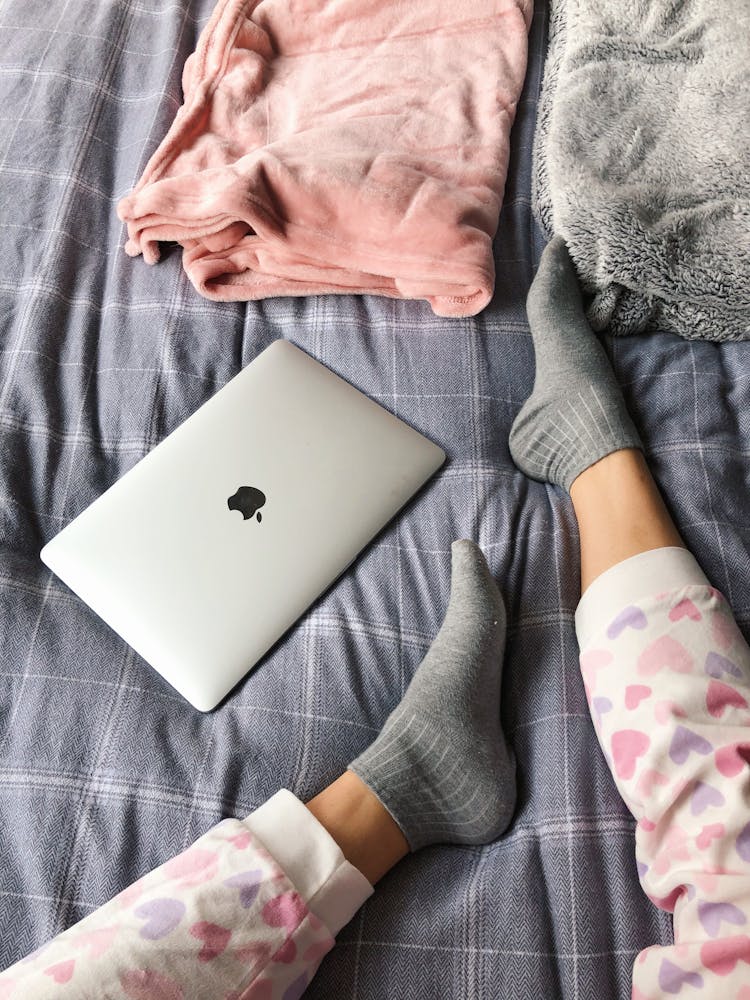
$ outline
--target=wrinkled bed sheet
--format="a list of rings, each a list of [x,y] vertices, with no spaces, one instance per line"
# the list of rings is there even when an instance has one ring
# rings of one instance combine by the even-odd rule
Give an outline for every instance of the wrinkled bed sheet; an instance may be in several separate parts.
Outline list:
[[[283,785],[304,797],[318,792],[369,742],[399,698],[437,629],[449,594],[449,542],[460,535],[478,539],[505,594],[510,614],[502,717],[518,757],[519,797],[515,821],[504,839],[485,848],[432,848],[410,857],[389,875],[341,936],[306,997],[347,999],[629,998],[631,960],[647,943],[669,940],[670,922],[641,895],[633,855],[633,823],[617,796],[593,734],[577,664],[572,614],[577,600],[577,537],[570,504],[560,492],[526,480],[513,466],[506,446],[510,422],[533,385],[533,356],[522,303],[542,246],[530,210],[530,159],[546,27],[546,5],[538,2],[531,31],[529,72],[512,136],[509,178],[495,252],[498,281],[493,302],[475,319],[438,319],[426,304],[357,296],[279,299],[247,304],[206,302],[189,284],[174,248],[155,269],[128,260],[115,202],[132,188],[179,107],[181,69],[212,9],[209,2],[121,0],[100,4],[7,0],[0,13],[0,673],[0,967],[10,964],[201,834],[222,816],[246,814]],[[433,481],[214,714],[197,714],[48,572],[37,557],[42,544],[273,340],[291,339],[444,447],[450,459]],[[750,369],[747,344],[711,344],[657,335],[608,343],[654,467],[687,540],[750,634],[750,513]]]

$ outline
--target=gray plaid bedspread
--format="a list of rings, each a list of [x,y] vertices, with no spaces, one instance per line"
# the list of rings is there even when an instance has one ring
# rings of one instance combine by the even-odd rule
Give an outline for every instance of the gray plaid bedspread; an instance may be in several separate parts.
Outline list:
[[[540,1],[532,30],[529,74],[515,129],[510,177],[496,250],[498,281],[493,305],[473,320],[438,319],[425,304],[356,297],[287,299],[240,305],[204,302],[190,286],[173,251],[154,269],[126,258],[114,204],[133,184],[178,107],[180,70],[209,14],[211,0],[6,1],[0,9],[0,511],[0,968],[17,959],[187,844],[224,815],[244,815],[283,785],[305,798],[319,791],[369,742],[399,698],[437,629],[448,597],[450,541],[464,535],[480,541],[506,596],[509,612],[503,718],[518,757],[519,797],[515,821],[504,839],[483,849],[431,848],[410,857],[388,876],[341,936],[308,993],[311,998],[448,1000],[629,997],[630,965],[640,947],[669,939],[670,923],[639,891],[633,854],[633,822],[618,798],[592,731],[580,678],[572,618],[577,596],[577,536],[570,503],[559,491],[526,480],[512,465],[506,444],[511,420],[533,385],[533,355],[522,302],[541,249],[530,211],[530,158],[546,26],[545,6]],[[40,564],[41,545],[273,340],[288,337],[443,446],[450,460],[432,483],[216,712],[201,716],[176,694]],[[750,505],[750,344],[712,344],[656,335],[608,344],[653,462],[682,530],[713,580],[729,596],[746,631],[750,628]]]

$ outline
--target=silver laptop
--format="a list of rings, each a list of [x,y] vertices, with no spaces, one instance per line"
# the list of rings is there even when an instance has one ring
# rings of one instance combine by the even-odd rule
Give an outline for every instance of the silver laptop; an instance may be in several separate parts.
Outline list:
[[[197,709],[211,710],[330,584],[445,460],[442,450],[299,349],[280,340],[267,349],[59,533],[42,549],[41,559]]]

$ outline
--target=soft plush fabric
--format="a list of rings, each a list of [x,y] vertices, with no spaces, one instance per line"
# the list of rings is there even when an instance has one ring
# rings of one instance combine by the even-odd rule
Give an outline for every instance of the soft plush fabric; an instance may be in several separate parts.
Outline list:
[[[546,4],[538,0],[530,37],[530,65],[511,140],[508,180],[495,248],[497,285],[491,304],[474,319],[441,319],[423,302],[354,295],[217,303],[196,295],[172,247],[157,268],[135,265],[122,252],[125,233],[113,205],[132,188],[181,104],[180,73],[214,7],[212,0],[6,1],[0,11],[0,891],[0,967],[10,964],[191,843],[223,817],[243,817],[283,786],[305,799],[314,795],[374,739],[430,646],[448,599],[451,540],[466,536],[480,543],[509,610],[501,719],[517,759],[518,803],[508,832],[488,847],[432,847],[407,858],[384,879],[325,959],[304,1000],[496,1000],[629,1000],[633,960],[642,948],[670,942],[670,920],[642,894],[633,855],[634,822],[622,803],[595,737],[578,665],[573,613],[578,599],[577,538],[570,503],[561,491],[531,481],[515,468],[507,448],[510,425],[533,385],[534,359],[524,302],[542,247],[530,210],[530,162],[546,28]],[[450,457],[436,477],[216,711],[198,714],[43,567],[38,555],[44,543],[274,339],[287,337],[441,445]],[[750,636],[750,343],[698,343],[658,334],[605,341],[651,462],[681,529],[712,583],[727,595],[745,634]]]
[[[491,243],[497,227],[508,163],[509,135],[525,73],[532,0],[379,0],[220,0],[183,73],[184,103],[132,194],[120,202],[117,212],[128,224],[127,252],[155,263],[160,239],[182,243],[184,266],[197,291],[216,300],[250,300],[280,295],[361,292],[428,300],[439,316],[473,316],[491,300],[495,277]]]
[[[750,338],[750,5],[744,0],[674,2],[670,0],[553,0],[549,50],[535,146],[535,208],[548,233],[564,235],[587,291],[593,295],[588,316],[596,329],[627,335],[661,328],[691,339],[728,340]]]

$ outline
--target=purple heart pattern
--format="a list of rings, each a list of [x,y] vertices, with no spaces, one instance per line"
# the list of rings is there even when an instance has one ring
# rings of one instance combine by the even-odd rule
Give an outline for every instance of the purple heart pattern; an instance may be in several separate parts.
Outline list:
[[[581,667],[592,716],[606,761],[625,800],[638,820],[638,875],[653,903],[679,916],[675,934],[685,927],[686,941],[676,938],[674,946],[649,948],[640,955],[633,969],[633,1000],[719,996],[734,1000],[750,1000],[750,837],[746,790],[750,777],[750,652],[719,592],[697,585],[660,593],[647,601],[631,603],[604,619],[599,634],[592,628],[592,642],[581,647]]]

